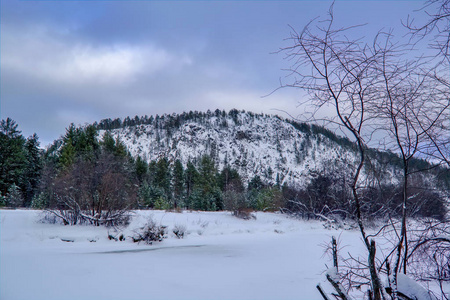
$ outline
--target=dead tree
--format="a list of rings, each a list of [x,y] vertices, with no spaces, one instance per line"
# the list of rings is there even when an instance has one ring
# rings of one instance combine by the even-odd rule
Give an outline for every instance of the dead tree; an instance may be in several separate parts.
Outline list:
[[[371,299],[399,299],[404,297],[397,285],[397,275],[401,270],[406,274],[409,255],[408,244],[407,214],[410,168],[410,161],[421,151],[421,147],[430,142],[430,136],[436,136],[437,129],[445,123],[445,117],[448,113],[448,93],[441,91],[446,91],[447,86],[434,78],[438,69],[430,67],[429,60],[407,60],[403,55],[411,49],[411,44],[399,44],[392,42],[392,34],[380,32],[370,44],[358,39],[349,39],[350,32],[359,26],[335,29],[333,25],[333,4],[326,20],[318,22],[314,19],[299,33],[293,29],[289,39],[294,45],[281,49],[291,63],[288,77],[293,79],[291,83],[281,86],[299,88],[307,91],[315,113],[323,107],[334,107],[335,116],[325,120],[337,125],[354,140],[359,155],[355,163],[350,186],[352,193],[352,200],[355,206],[354,215],[367,251],[367,261],[352,259],[358,266],[351,269],[351,274],[360,278],[361,285],[369,285]],[[362,170],[367,161],[366,149],[374,134],[380,131],[387,132],[388,146],[400,154],[403,166],[402,212],[399,231],[393,221],[391,228],[397,233],[393,248],[385,257],[377,262],[375,238],[367,234],[361,208]],[[380,272],[390,276],[389,289],[384,288],[380,277]],[[347,297],[335,289],[343,300]],[[339,282],[336,277],[331,276],[334,282]],[[434,99],[435,92],[440,98]],[[385,228],[378,231],[381,235]]]
[[[408,16],[407,20],[403,22],[405,27],[409,29],[412,43],[426,42],[431,50],[435,50],[427,58],[428,65],[432,67],[427,69],[422,74],[435,82],[435,88],[430,90],[435,103],[441,103],[441,105],[436,107],[437,111],[442,111],[444,116],[437,122],[432,118],[421,116],[425,122],[423,130],[427,128],[427,123],[433,125],[431,129],[426,130],[427,142],[423,144],[420,150],[426,155],[440,161],[450,167],[450,119],[449,115],[450,73],[450,0],[428,0],[419,12],[414,13],[428,16],[424,23],[419,23],[415,21],[414,16]]]
[[[282,85],[286,87],[292,87],[304,89],[309,93],[313,106],[317,109],[326,106],[332,106],[336,113],[335,117],[327,120],[342,127],[354,139],[359,155],[353,171],[350,186],[355,207],[355,217],[364,242],[369,253],[372,253],[374,245],[367,235],[361,211],[361,200],[359,192],[359,181],[366,157],[365,149],[374,131],[372,125],[377,115],[369,109],[376,99],[376,86],[378,78],[373,75],[380,57],[375,49],[357,39],[349,40],[345,35],[356,27],[333,29],[333,6],[331,6],[327,19],[315,27],[313,20],[298,34],[294,29],[289,40],[293,41],[293,46],[282,49],[288,60],[294,62],[289,70],[293,83]],[[375,264],[375,255],[369,255],[370,277],[372,284],[374,299],[382,299],[383,290]],[[332,281],[336,281],[336,277],[331,276]]]
[[[431,49],[433,49],[437,51],[435,55],[440,58],[441,62],[443,59],[450,63],[450,24],[448,20],[450,19],[450,0],[428,0],[421,9],[428,17],[427,21],[423,23],[417,23],[413,17],[409,16],[403,25],[408,28],[413,38],[421,40],[432,35],[431,41],[429,45]]]

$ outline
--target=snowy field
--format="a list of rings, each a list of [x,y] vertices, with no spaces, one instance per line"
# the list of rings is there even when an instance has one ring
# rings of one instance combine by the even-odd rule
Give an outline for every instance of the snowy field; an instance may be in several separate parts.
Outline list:
[[[229,212],[194,212],[172,213],[161,211],[140,211],[135,214],[129,226],[123,230],[126,240],[122,242],[108,239],[108,233],[116,233],[103,227],[83,226],[65,226],[39,223],[40,212],[27,210],[0,210],[0,300],[101,299],[260,299],[322,299],[315,287],[320,281],[325,287],[323,272],[330,263],[329,258],[324,255],[323,244],[329,242],[332,235],[339,236],[343,245],[350,244],[362,246],[357,231],[338,231],[325,229],[320,222],[308,222],[289,218],[285,215],[274,213],[256,213],[256,220],[244,220],[233,217]],[[134,230],[144,225],[150,216],[158,223],[168,226],[168,236],[163,242],[150,245],[133,243],[131,239]],[[173,226],[185,226],[188,235],[178,240],[172,232]],[[67,243],[61,240],[74,240]],[[352,252],[359,249],[351,248]]]

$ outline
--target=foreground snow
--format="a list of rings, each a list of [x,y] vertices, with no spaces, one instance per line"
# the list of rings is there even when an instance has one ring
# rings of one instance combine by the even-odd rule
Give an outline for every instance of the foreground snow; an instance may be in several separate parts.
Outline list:
[[[169,236],[163,242],[150,245],[132,243],[131,237],[122,242],[108,240],[108,233],[116,233],[103,227],[51,225],[39,223],[40,213],[36,211],[22,210],[9,211],[0,210],[0,299],[10,300],[19,299],[56,299],[60,300],[81,299],[304,299],[322,299],[314,286],[324,280],[325,263],[329,263],[327,257],[323,257],[323,244],[328,242],[332,235],[339,235],[343,245],[360,245],[358,231],[339,232],[323,229],[322,223],[299,221],[277,213],[256,213],[256,220],[243,220],[233,217],[229,212],[195,212],[169,213],[162,211],[137,211],[130,225],[122,231],[126,237],[133,235],[133,231],[143,225],[150,216],[158,223],[168,226]],[[175,225],[185,226],[188,234],[182,239],[178,239],[171,233]],[[75,242],[63,242],[71,239]]]

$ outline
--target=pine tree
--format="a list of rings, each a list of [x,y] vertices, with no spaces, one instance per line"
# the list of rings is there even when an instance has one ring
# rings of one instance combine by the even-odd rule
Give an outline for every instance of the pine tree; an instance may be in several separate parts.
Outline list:
[[[23,205],[23,198],[22,193],[19,187],[14,183],[9,187],[6,197],[6,202],[7,206],[15,208]]]
[[[1,120],[0,125],[0,193],[6,196],[12,184],[19,186],[23,184],[23,177],[26,165],[26,155],[24,147],[25,140],[18,129],[18,124],[8,117],[6,120]]]
[[[34,195],[30,205],[31,208],[38,209],[43,209],[47,207],[48,205],[48,195],[47,195],[43,192],[39,193]]]
[[[6,200],[5,196],[2,195],[0,191],[0,207],[2,207],[6,206]]]
[[[155,186],[160,188],[164,191],[165,197],[165,198],[169,200],[172,199],[170,182],[171,184],[171,177],[169,165],[169,160],[168,162],[167,158],[163,157],[164,158],[160,158],[156,164],[156,168],[155,181],[154,179]]]
[[[258,198],[260,193],[261,193],[265,186],[262,181],[259,175],[257,175],[252,178],[248,184],[248,190],[247,188],[249,206],[255,209],[259,208],[258,207]]]
[[[181,204],[178,202],[182,202],[184,198],[184,169],[182,164],[180,160],[178,159],[177,159],[174,164],[173,173],[173,181],[174,203],[174,207],[176,208]]]
[[[129,154],[128,153],[127,149],[124,143],[117,137],[115,141],[115,155],[121,157],[125,157]]]
[[[110,153],[114,153],[116,149],[116,145],[115,141],[110,132],[106,131],[103,136],[102,141],[101,143],[100,143],[104,150],[105,150]]]
[[[63,139],[63,144],[60,150],[59,160],[59,164],[61,168],[66,169],[68,168],[74,163],[76,151],[75,146],[77,138],[77,134],[76,129],[74,124],[73,123],[66,129],[66,133]]]
[[[219,210],[223,209],[223,200],[221,191],[218,185],[218,180],[219,175],[215,167],[214,162],[209,156],[206,155],[202,157],[200,165],[199,187],[203,196],[203,203],[200,209],[205,210]]]
[[[139,206],[140,206],[149,207],[147,208],[153,207],[154,201],[154,200],[152,197],[152,192],[151,188],[147,182],[145,180],[141,185],[139,189],[138,196],[139,202]]]
[[[197,170],[193,163],[189,160],[186,167],[185,178],[186,196],[189,198],[194,190],[195,186],[198,184],[200,175]]]
[[[148,170],[148,166],[146,162],[139,156],[138,156],[135,161],[135,171],[139,181],[141,182],[146,178]]]
[[[38,138],[36,134],[32,135],[25,141],[26,165],[24,175],[24,180],[23,189],[25,201],[23,205],[27,207],[30,205],[39,185],[42,166],[41,154],[39,150],[39,143]]]
[[[216,176],[217,178],[216,169],[214,163],[210,156],[204,155],[201,159],[199,170],[200,176],[200,183],[205,193],[207,193],[211,192],[213,188],[217,185],[217,183]]]
[[[244,191],[244,186],[243,186],[241,178],[237,170],[232,168],[229,166],[225,166],[221,172],[218,178],[218,184],[222,191],[225,191],[229,189],[232,189],[236,191],[240,192]]]

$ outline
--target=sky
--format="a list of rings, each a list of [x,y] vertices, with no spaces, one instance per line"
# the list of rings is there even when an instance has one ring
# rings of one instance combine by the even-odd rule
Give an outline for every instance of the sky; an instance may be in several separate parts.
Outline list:
[[[38,1],[0,0],[1,7],[0,32],[1,43],[0,54],[0,113],[1,119],[11,118],[17,122],[25,137],[37,133],[43,147],[62,135],[70,124],[82,125],[108,118],[178,113],[193,110],[203,111],[219,109],[229,110],[233,108],[268,114],[291,115],[301,120],[305,109],[299,105],[306,97],[302,91],[294,89],[277,89],[285,79],[290,64],[278,50],[289,45],[288,38],[292,29],[301,30],[313,17],[325,17],[332,1],[225,1]],[[360,32],[361,36],[370,37],[382,28],[392,28],[402,33],[401,20],[423,6],[423,1],[337,1],[334,6],[336,24],[344,26],[368,23]]]

